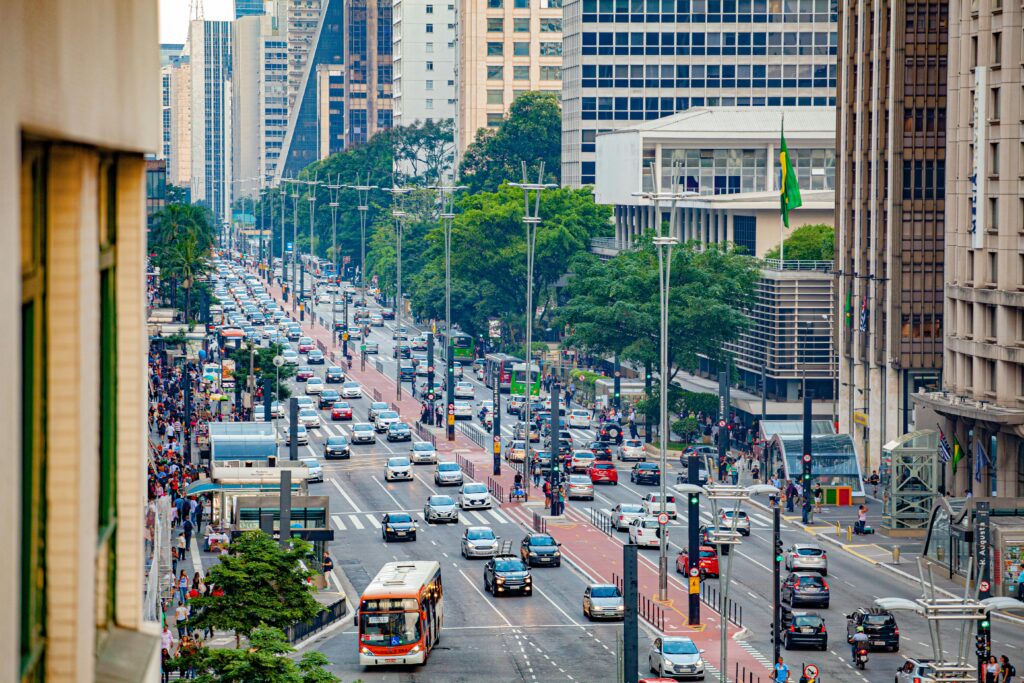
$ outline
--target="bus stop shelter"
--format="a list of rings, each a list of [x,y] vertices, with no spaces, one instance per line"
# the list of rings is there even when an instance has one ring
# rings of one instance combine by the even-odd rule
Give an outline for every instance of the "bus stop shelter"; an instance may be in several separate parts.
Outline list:
[[[854,503],[864,499],[863,476],[852,438],[846,434],[823,433],[811,435],[812,484],[820,484],[825,491],[825,503],[841,505]],[[780,462],[783,470],[783,479],[798,480],[803,472],[802,458],[804,453],[802,434],[798,435],[775,433],[769,445],[769,456],[776,462]]]

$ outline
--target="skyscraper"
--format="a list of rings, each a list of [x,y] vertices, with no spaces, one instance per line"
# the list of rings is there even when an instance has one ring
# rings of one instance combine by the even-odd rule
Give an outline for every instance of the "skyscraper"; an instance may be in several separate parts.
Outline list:
[[[379,130],[392,127],[393,121],[393,106],[392,95],[393,73],[392,0],[345,0],[345,11],[347,38],[345,60],[347,78],[345,96],[346,144],[358,144],[366,141]]]
[[[459,156],[473,140],[480,128],[498,127],[506,115],[513,100],[521,93],[533,90],[562,92],[562,0],[456,0],[458,9],[457,63],[456,74],[458,109],[456,120],[456,148]]]
[[[235,0],[235,19],[239,19],[248,16],[256,16],[265,14],[264,0]]]
[[[394,125],[409,125],[417,121],[453,119],[456,112],[455,63],[456,51],[455,5],[443,0],[393,0]]]
[[[188,55],[182,55],[171,69],[169,76],[170,143],[167,157],[168,163],[168,183],[175,186],[190,188],[191,184],[192,158],[192,123],[191,62]]]
[[[321,15],[328,0],[281,0],[287,3],[285,16],[287,25],[286,33],[288,42],[288,107],[291,112],[300,96],[303,80],[307,71],[309,57],[318,38]]]
[[[563,70],[562,184],[572,187],[594,183],[596,133],[670,115],[696,106],[828,106],[835,105],[837,0],[719,0],[566,0]]]
[[[191,70],[192,155],[191,192],[193,201],[207,205],[221,222],[230,215],[231,191],[231,72],[232,22],[195,20],[190,23],[189,39]]]
[[[910,396],[920,389],[937,388],[942,370],[943,293],[943,254],[946,150],[947,0],[864,0],[855,7],[845,2],[840,9],[840,61],[838,97],[836,220],[836,259],[839,301],[839,413],[840,431],[852,434],[867,468],[877,468],[883,445],[907,431],[911,423]]]
[[[160,51],[161,105],[162,146],[156,157],[167,159],[171,153],[172,104],[171,87],[173,72],[180,60],[184,44],[165,44],[161,43]]]

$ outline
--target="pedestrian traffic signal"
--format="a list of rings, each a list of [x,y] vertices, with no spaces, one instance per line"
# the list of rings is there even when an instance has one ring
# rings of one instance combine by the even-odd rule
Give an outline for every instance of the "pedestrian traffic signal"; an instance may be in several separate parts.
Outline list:
[[[976,635],[976,654],[978,658],[986,660],[990,657],[991,646],[989,634],[985,633]]]
[[[986,630],[990,629],[990,622],[987,617],[979,622],[979,628],[982,629]]]

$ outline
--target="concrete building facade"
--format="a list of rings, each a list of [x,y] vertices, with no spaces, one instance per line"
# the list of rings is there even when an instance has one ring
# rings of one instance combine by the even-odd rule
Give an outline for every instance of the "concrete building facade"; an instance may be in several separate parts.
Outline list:
[[[619,0],[566,0],[563,81],[562,184],[568,186],[592,185],[596,179],[596,134],[664,117],[695,107],[734,106],[764,107],[797,106],[835,106],[836,77],[836,7],[843,3],[808,0],[726,0],[718,3],[699,0]]]
[[[0,596],[0,680],[125,683],[160,681],[159,625],[143,620],[144,526],[146,504],[147,408],[145,154],[158,152],[161,142],[158,34],[156,4],[120,0],[50,3],[43,12],[36,1],[12,0],[4,4],[0,43],[5,89],[0,105],[0,266],[0,306],[5,325],[0,337],[0,424],[7,446],[0,454],[0,513],[5,521],[0,527],[2,585]]]
[[[945,275],[943,373],[942,391],[914,396],[918,404],[936,413],[948,440],[955,434],[966,454],[955,476],[950,465],[944,471],[946,487],[957,495],[970,491],[976,496],[1024,496],[1024,320],[1024,205],[1019,182],[1024,176],[1024,144],[1019,133],[1024,111],[1021,29],[1024,11],[1019,3],[949,1],[949,67],[946,157],[950,160],[946,181],[944,261]],[[980,448],[984,453],[978,479],[974,478]]]
[[[837,146],[839,173],[836,195],[836,269],[839,280],[837,308],[844,312],[839,321],[840,433],[852,434],[867,473],[878,467],[882,446],[910,430],[915,420],[910,396],[921,390],[938,388],[943,370],[943,238],[945,230],[946,141],[946,88],[948,3],[944,0],[866,0],[858,5],[840,4],[840,32]]]
[[[534,90],[562,93],[562,0],[457,0],[457,59],[455,80],[457,86],[456,153],[459,157],[474,139],[479,129],[498,126],[507,114],[512,101],[521,93]]]
[[[406,0],[393,0],[393,72],[394,126],[409,125],[418,122],[454,119],[456,111],[455,66],[456,50],[456,18],[455,5],[447,1],[432,0],[425,2]]]
[[[191,69],[191,116],[192,120],[191,187],[191,201],[209,206],[219,221],[226,221],[230,214],[232,189],[231,132],[231,90],[232,22],[195,20],[190,23],[189,38]]]

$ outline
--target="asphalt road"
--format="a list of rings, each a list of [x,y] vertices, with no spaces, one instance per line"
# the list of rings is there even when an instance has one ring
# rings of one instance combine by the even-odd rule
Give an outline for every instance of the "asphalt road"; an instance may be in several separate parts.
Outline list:
[[[434,559],[442,562],[446,591],[444,636],[426,668],[363,670],[357,664],[355,632],[350,626],[312,644],[332,661],[332,670],[346,681],[480,680],[481,673],[498,681],[567,680],[614,680],[617,625],[591,625],[582,617],[580,604],[586,578],[571,567],[535,569],[535,596],[495,599],[482,592],[482,561],[461,559],[458,541],[467,523],[490,525],[501,538],[517,544],[526,531],[499,510],[462,513],[463,524],[445,526],[421,524],[417,542],[387,545],[381,539],[379,519],[384,512],[403,510],[420,513],[427,496],[435,491],[431,465],[417,465],[415,481],[384,483],[382,474],[387,457],[409,451],[406,443],[389,444],[381,438],[375,446],[354,446],[352,460],[325,462],[325,483],[312,485],[312,492],[330,495],[332,524],[337,536],[330,549],[344,581],[357,596],[383,563],[397,559]],[[921,590],[910,582],[843,551],[828,547],[831,607],[815,610],[824,616],[829,633],[829,650],[783,652],[789,664],[817,663],[824,681],[890,681],[905,657],[930,657],[929,635],[923,619],[910,615],[898,615],[902,646],[899,653],[873,652],[865,672],[850,667],[844,615],[883,596],[916,597]],[[750,508],[752,532],[735,551],[730,596],[742,606],[748,644],[767,661],[771,659],[771,517],[766,511]],[[595,501],[569,503],[585,513],[590,506],[607,511],[619,503],[635,503],[655,488],[628,483],[629,462],[619,466],[622,483],[616,486],[599,486]],[[1024,628],[996,620],[993,634],[994,654],[1006,654],[1015,661],[1024,656]],[[348,423],[331,423],[328,411],[321,411],[325,427],[311,431],[310,445],[299,453],[321,457],[323,439],[329,434],[348,434]],[[391,357],[393,320],[383,328],[371,328],[370,340],[378,342],[386,376],[394,378],[395,362]],[[669,526],[671,568],[686,539],[687,510],[680,504],[679,519]],[[812,537],[794,525],[783,523],[783,543],[810,542]],[[465,379],[474,383],[477,402],[491,399],[492,392],[466,373]],[[593,430],[573,429],[574,443],[584,445],[594,438]],[[370,399],[354,400],[356,422],[365,420]],[[510,438],[514,417],[502,412],[502,436]],[[318,306],[317,315],[330,321],[329,306]],[[641,636],[641,664],[645,660],[647,634]],[[943,634],[948,647],[956,641],[951,629]],[[679,466],[670,464],[668,474],[673,483]],[[413,333],[420,331],[408,321],[402,322]],[[656,560],[656,549],[641,551]],[[711,519],[706,507],[701,514],[704,521]],[[419,416],[402,415],[409,422]]]

